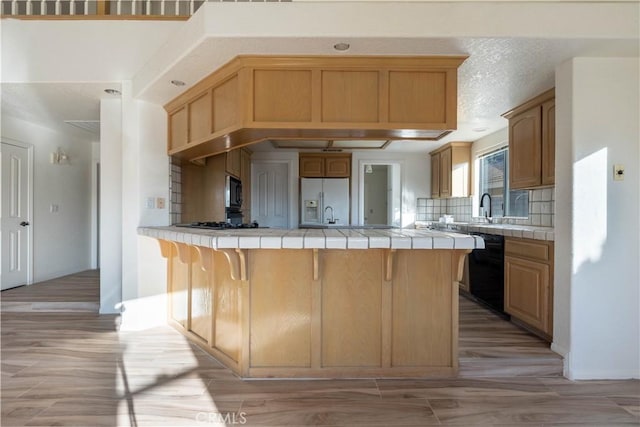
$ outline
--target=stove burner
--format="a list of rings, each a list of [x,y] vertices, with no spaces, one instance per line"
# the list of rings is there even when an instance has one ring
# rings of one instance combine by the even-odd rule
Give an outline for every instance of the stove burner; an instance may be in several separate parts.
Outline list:
[[[195,228],[215,230],[235,229],[256,228],[260,227],[256,221],[250,223],[234,224],[226,222],[216,222],[207,221],[203,222],[194,222],[187,224],[178,224],[179,227]]]

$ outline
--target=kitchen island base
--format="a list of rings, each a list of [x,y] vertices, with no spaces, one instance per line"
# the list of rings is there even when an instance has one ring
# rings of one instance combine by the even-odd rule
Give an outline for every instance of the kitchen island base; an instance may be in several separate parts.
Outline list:
[[[168,261],[169,323],[240,376],[246,378],[325,378],[454,376],[458,367],[458,286],[467,249],[215,249],[159,239],[163,255]]]

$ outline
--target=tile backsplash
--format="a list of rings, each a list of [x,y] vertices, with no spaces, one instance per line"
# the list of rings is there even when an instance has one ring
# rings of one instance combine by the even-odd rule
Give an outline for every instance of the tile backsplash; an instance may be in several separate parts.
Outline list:
[[[483,222],[486,220],[482,217],[473,215],[473,197],[467,197],[465,198],[435,199],[423,198],[417,198],[416,221],[438,221],[441,216],[445,215],[452,215],[455,222]],[[529,190],[529,211],[528,218],[504,217],[506,218],[494,218],[494,223],[505,223],[510,224],[554,227],[554,214],[555,192],[555,188],[544,188],[542,189]]]
[[[472,197],[464,198],[437,199],[417,198],[417,203],[416,221],[438,221],[439,217],[446,215],[453,215],[455,222],[471,222],[472,216]]]
[[[171,224],[177,224],[182,222],[181,218],[182,216],[182,169],[179,160],[169,157],[170,167],[170,194],[171,198],[170,209],[170,216]]]

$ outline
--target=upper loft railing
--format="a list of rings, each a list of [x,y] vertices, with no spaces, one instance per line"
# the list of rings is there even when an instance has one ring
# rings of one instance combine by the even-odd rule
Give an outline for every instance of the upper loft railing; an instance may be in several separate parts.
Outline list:
[[[175,20],[187,20],[207,0],[78,0],[0,0],[2,18],[35,19],[142,19]],[[219,1],[244,2],[257,0],[208,0],[212,1]],[[266,1],[285,2],[292,0],[268,0]]]

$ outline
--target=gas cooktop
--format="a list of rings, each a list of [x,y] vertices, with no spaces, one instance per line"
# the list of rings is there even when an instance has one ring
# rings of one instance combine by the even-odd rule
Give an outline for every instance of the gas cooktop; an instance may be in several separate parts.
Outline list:
[[[195,228],[202,229],[217,230],[236,229],[259,228],[258,223],[254,221],[250,223],[234,224],[226,222],[194,222],[186,224],[177,224],[174,226],[180,227]]]

